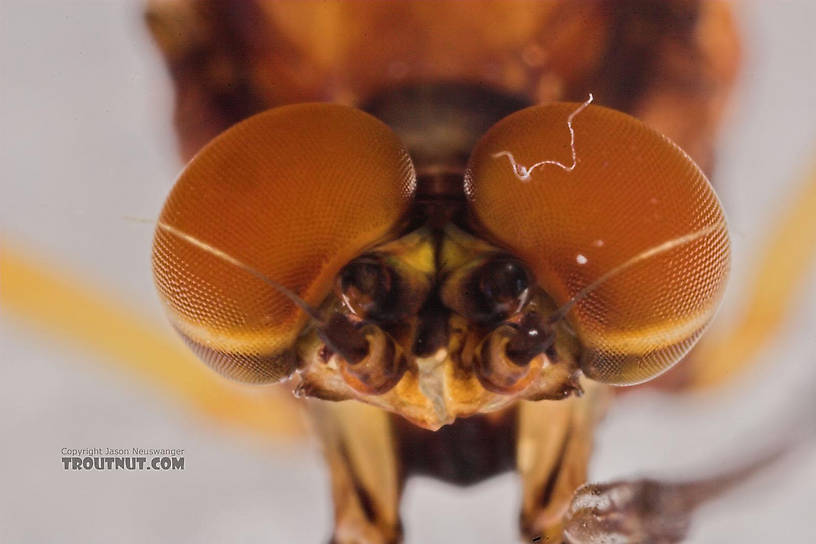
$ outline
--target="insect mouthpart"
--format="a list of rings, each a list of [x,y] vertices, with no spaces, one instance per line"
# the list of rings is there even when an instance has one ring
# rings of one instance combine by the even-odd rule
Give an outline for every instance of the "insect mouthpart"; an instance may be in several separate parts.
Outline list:
[[[450,224],[441,230],[425,226],[378,247],[347,264],[337,275],[334,291],[323,308],[332,314],[326,327],[300,341],[299,357],[304,363],[297,373],[301,395],[328,399],[353,398],[388,409],[425,428],[436,429],[458,418],[499,409],[521,398],[560,398],[580,390],[574,340],[560,324],[550,324],[546,318],[555,305],[536,287],[530,271],[520,260]]]

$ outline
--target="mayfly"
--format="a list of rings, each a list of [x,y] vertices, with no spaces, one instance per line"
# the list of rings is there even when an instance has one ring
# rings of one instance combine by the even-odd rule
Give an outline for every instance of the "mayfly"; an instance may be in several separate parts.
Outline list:
[[[729,268],[729,240],[722,208],[704,173],[711,166],[711,135],[734,75],[735,40],[727,7],[716,3],[673,2],[287,3],[155,2],[147,20],[168,61],[177,86],[177,121],[184,155],[193,157],[176,183],[160,216],[153,249],[153,275],[174,327],[201,358],[225,376],[252,383],[285,383],[310,412],[330,466],[335,513],[334,543],[400,542],[399,497],[407,476],[421,473],[466,486],[506,470],[518,470],[522,480],[521,530],[526,538],[549,542],[667,542],[682,538],[682,530],[652,521],[681,502],[682,490],[641,482],[583,488],[593,432],[609,396],[609,385],[635,385],[664,373],[687,354],[712,319],[722,295]],[[645,494],[676,493],[649,512],[635,507]],[[706,32],[721,36],[716,50]]]

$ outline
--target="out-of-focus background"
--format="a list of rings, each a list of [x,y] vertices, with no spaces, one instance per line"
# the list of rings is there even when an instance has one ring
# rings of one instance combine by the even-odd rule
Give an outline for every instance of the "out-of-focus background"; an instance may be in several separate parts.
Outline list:
[[[286,404],[214,378],[185,358],[179,369],[166,366],[167,349],[185,353],[165,323],[150,277],[149,257],[154,219],[180,167],[171,125],[172,91],[163,63],[144,29],[140,3],[111,1],[34,2],[21,0],[0,2],[0,259],[6,259],[0,280],[0,483],[0,542],[322,542],[328,537],[331,520],[327,475],[315,445]],[[695,477],[741,463],[788,436],[813,434],[816,423],[816,275],[812,269],[774,340],[759,353],[759,362],[724,388],[679,398],[639,391],[616,402],[601,428],[591,472],[593,481],[639,475],[667,478]],[[717,324],[739,318],[741,299],[769,230],[785,213],[816,157],[816,38],[813,32],[816,7],[810,0],[771,2],[756,0],[737,4],[746,58],[719,148],[716,182],[732,228],[734,256],[732,282]],[[807,440],[780,463],[703,509],[695,520],[690,543],[816,542],[812,505],[816,502],[816,446]],[[516,477],[508,474],[465,489],[421,478],[409,481],[403,505],[407,542],[514,542],[519,498]],[[184,448],[184,471],[65,471],[61,464],[61,448]],[[34,278],[35,292],[13,292],[24,277]],[[812,243],[813,235],[801,233],[802,243]],[[93,312],[98,323],[82,321]]]

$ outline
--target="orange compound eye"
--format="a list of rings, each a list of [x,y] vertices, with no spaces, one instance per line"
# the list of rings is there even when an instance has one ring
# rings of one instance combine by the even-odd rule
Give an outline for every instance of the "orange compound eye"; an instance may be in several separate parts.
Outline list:
[[[390,233],[407,209],[415,188],[415,172],[406,151],[392,130],[368,114],[349,107],[326,104],[299,104],[266,111],[231,128],[207,145],[186,167],[173,189],[161,213],[153,247],[153,277],[174,326],[203,360],[227,376],[250,382],[273,382],[290,375],[295,365],[291,347],[309,317],[273,284],[279,284],[315,307],[330,293],[337,272],[358,254]]]
[[[617,385],[637,384],[658,375],[680,360],[696,342],[718,307],[728,274],[730,253],[724,213],[707,179],[693,161],[671,141],[630,116],[602,107],[560,103],[523,109],[494,125],[478,143],[469,162],[465,186],[475,224],[530,265],[540,287],[562,307],[553,318],[565,316],[584,346],[581,365],[588,378]],[[574,127],[574,145],[569,143]]]

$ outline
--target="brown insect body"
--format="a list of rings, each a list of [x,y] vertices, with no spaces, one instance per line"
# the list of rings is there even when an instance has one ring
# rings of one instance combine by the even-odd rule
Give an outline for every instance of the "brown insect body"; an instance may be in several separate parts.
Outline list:
[[[175,325],[203,358],[228,375],[250,381],[275,381],[289,376],[297,394],[333,401],[355,399],[368,403],[314,403],[309,406],[331,470],[337,542],[390,542],[400,540],[399,497],[406,476],[420,472],[465,485],[515,467],[523,479],[522,529],[525,534],[561,538],[562,517],[575,489],[585,481],[593,427],[605,405],[605,387],[580,377],[581,373],[607,383],[636,383],[662,372],[682,357],[702,331],[719,300],[728,262],[724,220],[704,176],[676,146],[625,116],[592,105],[575,118],[575,163],[571,169],[568,120],[579,102],[528,109],[503,119],[528,104],[595,91],[657,123],[706,162],[714,114],[700,104],[719,101],[729,70],[701,71],[698,66],[677,66],[676,76],[719,84],[698,95],[674,96],[657,75],[674,66],[644,59],[632,93],[615,93],[615,53],[633,21],[672,26],[671,12],[610,11],[605,5],[516,4],[518,15],[537,22],[502,27],[482,43],[470,36],[455,82],[438,83],[448,58],[418,55],[396,38],[384,52],[362,51],[348,35],[336,52],[283,31],[299,20],[339,29],[354,17],[389,20],[402,15],[401,33],[421,25],[434,37],[445,27],[453,38],[472,30],[455,3],[438,6],[430,19],[421,7],[335,4],[332,17],[311,5],[283,12],[274,4],[260,7],[266,25],[238,30],[231,41],[202,41],[215,53],[196,58],[222,58],[225,45],[240,84],[225,88],[250,94],[259,109],[282,102],[324,98],[359,105],[391,128],[346,108],[308,105],[253,118],[211,143],[185,171],[161,217],[154,260],[160,290]],[[186,153],[245,114],[210,98],[184,64],[186,47],[163,40],[159,13],[150,20],[166,52],[172,52],[179,90],[179,120]],[[671,59],[682,48],[706,51],[696,36],[702,20],[731,24],[717,8],[689,8],[690,22],[661,41]],[[703,115],[693,130],[654,107],[662,101],[685,100]],[[174,20],[204,29],[230,25],[213,18],[218,2]],[[321,58],[311,81],[281,66],[282,60]],[[374,75],[390,66],[405,67],[409,75],[383,81]],[[589,39],[582,25],[603,30],[609,50]],[[246,182],[252,198],[228,196],[225,190]],[[304,299],[315,311],[310,317],[289,295]],[[320,186],[345,189],[322,200]],[[502,77],[487,76],[491,66],[502,66]],[[696,270],[687,276],[669,273],[683,268]],[[285,76],[271,84],[276,65]],[[632,286],[643,287],[638,297],[631,297]],[[536,169],[539,161],[559,161]]]

